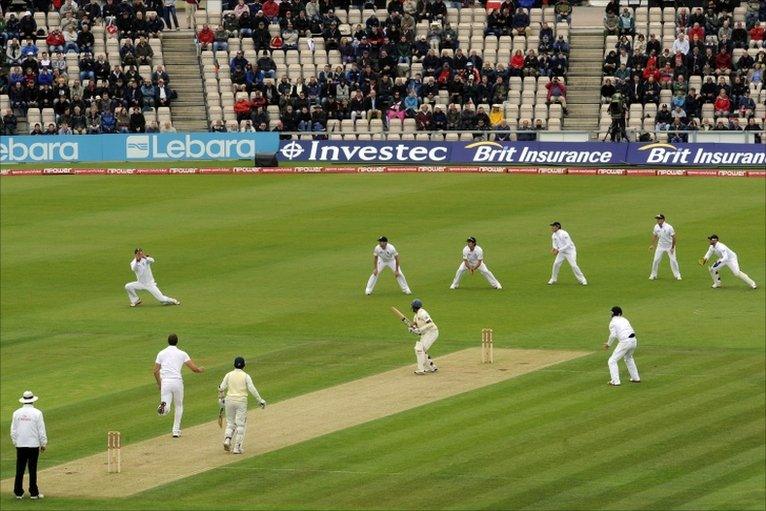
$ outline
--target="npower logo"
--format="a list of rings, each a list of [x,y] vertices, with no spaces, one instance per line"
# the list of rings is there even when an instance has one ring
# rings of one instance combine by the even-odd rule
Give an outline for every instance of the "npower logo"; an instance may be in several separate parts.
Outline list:
[[[225,139],[219,138],[203,139],[188,134],[182,136],[172,137],[157,135],[132,135],[125,138],[125,152],[127,160],[142,159],[248,159],[256,156],[256,144],[254,139]]]
[[[53,161],[75,161],[79,160],[79,142],[55,142],[37,141],[29,143],[20,142],[13,137],[6,138],[0,140],[0,162],[11,162],[15,163]]]

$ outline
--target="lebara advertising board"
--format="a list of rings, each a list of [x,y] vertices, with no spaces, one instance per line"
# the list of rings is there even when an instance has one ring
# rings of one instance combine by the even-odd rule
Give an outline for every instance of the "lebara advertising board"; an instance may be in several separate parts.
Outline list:
[[[50,163],[155,161],[246,160],[251,162],[256,155],[274,155],[279,149],[279,139],[276,133],[169,133],[51,136],[0,136],[0,163]]]

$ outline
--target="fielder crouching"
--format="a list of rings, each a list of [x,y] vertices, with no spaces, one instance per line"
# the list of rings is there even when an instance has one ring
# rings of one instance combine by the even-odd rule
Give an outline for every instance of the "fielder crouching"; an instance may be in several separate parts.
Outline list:
[[[241,454],[243,450],[244,438],[246,430],[248,392],[254,396],[263,410],[267,403],[260,395],[254,385],[251,376],[243,371],[245,363],[244,357],[236,357],[234,361],[234,369],[225,375],[219,387],[219,404],[225,408],[226,420],[225,438],[223,444],[224,450],[230,451],[234,454]]]
[[[411,304],[412,311],[415,313],[412,324],[409,328],[410,332],[421,337],[415,345],[415,350],[417,362],[417,369],[414,374],[420,375],[424,375],[428,373],[435,373],[438,369],[428,353],[430,348],[438,338],[439,332],[437,327],[426,310],[422,306],[422,302],[416,298]]]

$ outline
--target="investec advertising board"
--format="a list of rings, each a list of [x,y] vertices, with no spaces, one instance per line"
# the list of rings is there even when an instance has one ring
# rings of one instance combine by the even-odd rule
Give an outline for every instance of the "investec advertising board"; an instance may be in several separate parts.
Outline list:
[[[270,133],[177,133],[58,136],[0,136],[0,163],[47,163],[128,161],[184,161],[207,160],[252,160],[257,155],[274,155],[279,149],[278,134]]]
[[[351,163],[418,164],[541,165],[592,166],[619,165],[707,166],[737,166],[760,167],[766,166],[766,144],[684,144],[592,143],[511,142],[501,143],[488,141],[470,142],[370,141],[302,141],[290,140],[281,142],[277,160],[285,163],[294,162],[333,164]]]

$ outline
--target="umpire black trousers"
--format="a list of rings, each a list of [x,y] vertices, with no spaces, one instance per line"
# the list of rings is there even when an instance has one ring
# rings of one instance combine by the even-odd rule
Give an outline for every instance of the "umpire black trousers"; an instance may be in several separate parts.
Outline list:
[[[37,484],[37,469],[38,459],[40,451],[40,447],[17,447],[17,453],[16,470],[14,488],[14,494],[21,497],[24,493],[23,484],[23,479],[25,471],[28,466],[29,478],[29,491],[31,496],[36,496],[40,493]]]

